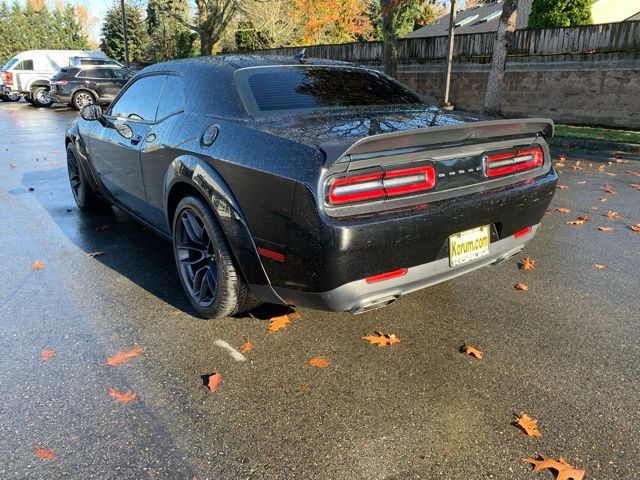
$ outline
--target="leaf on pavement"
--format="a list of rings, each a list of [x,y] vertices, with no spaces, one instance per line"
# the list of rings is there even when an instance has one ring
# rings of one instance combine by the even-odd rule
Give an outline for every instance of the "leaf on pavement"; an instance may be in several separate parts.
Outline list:
[[[516,425],[520,427],[527,435],[537,437],[541,437],[541,433],[539,431],[537,427],[537,420],[530,418],[526,413],[522,413],[516,420]]]
[[[381,332],[376,332],[372,335],[360,337],[379,347],[383,347],[401,342],[399,338],[397,338],[395,334],[385,334]]]
[[[37,459],[50,461],[54,461],[56,460],[56,456],[54,450],[52,449],[45,448],[38,445],[36,445],[35,448],[35,455]]]
[[[469,344],[465,343],[461,348],[461,351],[466,354],[480,360],[484,359],[483,358],[483,352],[475,348]]]
[[[640,172],[630,171],[632,170],[627,170],[626,173],[639,177],[640,177]]]
[[[592,218],[589,217],[585,215],[582,215],[578,217],[578,220],[587,221],[592,221]],[[595,207],[596,209],[598,208],[596,207]]]
[[[521,265],[522,270],[527,271],[536,269],[535,264],[535,260],[531,258],[527,257],[520,262],[520,267]]]
[[[289,315],[281,315],[283,316],[278,316],[271,319],[269,325],[268,329],[269,333],[272,333],[287,327],[290,322]]]
[[[524,291],[528,291],[528,286],[522,283],[518,283],[515,287],[517,290]]]
[[[302,315],[298,312],[294,311],[294,312],[288,314],[289,318],[292,319],[298,319],[302,317]]]
[[[246,353],[252,350],[253,349],[253,345],[250,341],[246,340],[239,348],[239,351],[242,353]]]
[[[613,211],[608,211],[606,215],[609,219],[620,219],[621,217],[617,212]]]
[[[58,354],[55,350],[47,348],[48,349],[43,350],[41,354],[41,360],[46,363],[47,362],[52,358],[56,356]]]
[[[114,403],[120,403],[125,404],[130,402],[136,399],[136,395],[131,389],[126,392],[119,392],[116,387],[111,387],[109,391],[109,395],[114,398]]]
[[[605,265],[597,263],[593,265],[595,266],[594,267],[598,269],[604,269],[605,267]]]
[[[608,198],[604,197],[602,197],[598,199],[600,202],[604,202],[608,201]]]
[[[15,169],[17,167],[16,163],[10,163],[9,166],[11,169]]]
[[[562,207],[561,208],[557,208],[556,211],[567,214],[570,213],[570,209]]]
[[[569,186],[565,185],[558,185],[557,189],[558,188],[560,190],[565,190],[570,188]]]
[[[573,467],[564,460],[561,456],[558,462],[542,454],[540,454],[541,460],[527,458],[521,459],[524,461],[534,465],[534,473],[546,469],[551,469],[556,470],[557,473],[556,480],[583,480],[585,474],[584,470],[577,469]]]
[[[207,388],[212,392],[216,392],[220,383],[221,379],[221,375],[217,372],[213,372],[208,376],[207,383]]]
[[[586,181],[578,181],[577,184],[582,185],[586,184]]]
[[[639,190],[640,190],[640,184],[629,184],[629,187]]]
[[[544,215],[546,216],[550,216],[552,215],[552,211],[548,209],[546,211],[545,209]]]
[[[32,269],[35,270],[43,270],[45,265],[44,262],[40,260],[36,260],[32,265]]]
[[[604,226],[601,226],[597,227],[598,230],[608,232],[615,230],[615,228],[614,227]]]
[[[309,364],[315,367],[320,368],[327,368],[329,365],[329,361],[324,358],[317,357],[309,359]]]
[[[143,347],[135,347],[127,352],[117,351],[115,355],[107,359],[107,364],[111,366],[117,366],[123,363],[130,363],[131,359],[140,355],[143,351]]]
[[[602,190],[603,190],[608,194],[615,194],[618,192],[613,191],[610,185],[608,184],[606,184],[602,186]]]
[[[637,224],[633,225],[632,224],[629,228],[633,231],[637,233],[640,233],[640,223]]]
[[[97,252],[86,253],[85,255],[89,257],[94,258],[102,256],[106,253],[102,251],[95,251]]]
[[[568,221],[567,224],[570,225],[583,225],[585,221],[586,220],[580,219],[576,219],[578,220]]]

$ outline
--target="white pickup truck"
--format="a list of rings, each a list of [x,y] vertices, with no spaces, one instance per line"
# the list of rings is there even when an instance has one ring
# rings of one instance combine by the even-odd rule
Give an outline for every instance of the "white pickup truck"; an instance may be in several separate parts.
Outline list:
[[[20,53],[11,58],[0,70],[0,100],[7,101],[17,101],[22,95],[29,102],[38,107],[48,107],[54,102],[49,94],[50,80],[61,68],[69,66],[78,66],[90,64],[109,64],[120,65],[115,61],[108,58],[104,52],[96,50],[33,50]]]

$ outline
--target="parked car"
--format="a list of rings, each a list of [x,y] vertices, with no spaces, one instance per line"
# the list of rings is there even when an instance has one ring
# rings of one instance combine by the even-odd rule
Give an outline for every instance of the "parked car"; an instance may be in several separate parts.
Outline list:
[[[22,96],[29,102],[38,107],[49,107],[53,102],[49,94],[50,79],[62,68],[71,65],[72,58],[90,57],[94,59],[107,59],[105,52],[90,50],[33,50],[20,53],[9,60],[0,70],[0,94],[15,100]]]
[[[206,318],[229,316],[263,302],[358,313],[388,305],[402,295],[514,256],[533,238],[556,189],[557,179],[546,140],[553,134],[554,122],[544,119],[488,120],[461,112],[447,112],[426,103],[403,85],[375,70],[330,61],[270,56],[225,56],[172,61],[147,67],[132,79],[104,113],[95,105],[82,108],[80,117],[69,125],[65,139],[71,190],[79,208],[86,211],[103,203],[116,205],[171,241],[180,280],[194,308]]]
[[[79,110],[86,105],[97,104],[104,105],[110,103],[135,73],[125,68],[115,68],[103,66],[91,66],[87,67],[67,67],[60,70],[51,80],[50,94],[55,103],[65,103]]]

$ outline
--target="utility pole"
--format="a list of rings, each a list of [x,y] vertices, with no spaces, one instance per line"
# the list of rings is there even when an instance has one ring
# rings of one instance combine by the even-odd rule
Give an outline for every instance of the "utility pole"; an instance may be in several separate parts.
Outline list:
[[[447,110],[453,110],[454,106],[449,101],[452,66],[453,57],[454,39],[454,35],[456,19],[456,0],[451,0],[450,24],[449,35],[449,40],[447,60],[446,75],[445,82],[444,101],[443,108]]]
[[[125,64],[128,69],[130,66],[129,61],[128,42],[126,22],[125,5],[124,0],[121,0],[121,17],[123,33],[124,44],[124,48]]]

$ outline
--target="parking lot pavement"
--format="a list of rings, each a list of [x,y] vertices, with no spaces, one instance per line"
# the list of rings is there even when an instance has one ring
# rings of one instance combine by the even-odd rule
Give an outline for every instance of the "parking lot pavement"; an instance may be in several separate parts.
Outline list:
[[[619,164],[608,155],[565,151],[559,190],[536,238],[519,258],[533,257],[536,270],[521,271],[515,259],[409,295],[385,309],[356,316],[301,310],[287,328],[269,334],[267,317],[282,313],[269,306],[251,317],[207,321],[194,317],[181,291],[169,245],[114,208],[91,216],[77,211],[68,187],[63,138],[65,125],[75,113],[64,109],[36,109],[26,104],[0,104],[0,478],[5,479],[101,478],[242,479],[551,479],[550,472],[535,473],[520,459],[542,453],[586,469],[588,479],[635,479],[640,477],[640,299],[640,235],[629,228],[640,221],[640,192],[630,185],[640,183],[640,162],[636,157]],[[521,411],[538,420],[542,438],[528,437],[511,423]],[[360,338],[376,331],[397,335],[401,342],[379,349]],[[125,351],[141,346],[142,354],[116,367],[106,363],[118,350]],[[218,371],[222,380],[215,394],[204,388],[201,375]],[[115,403],[109,392],[111,387],[137,395],[129,404]],[[465,341],[485,352],[481,361],[458,352]],[[220,340],[236,349],[247,340],[254,344],[242,362]],[[314,356],[328,359],[328,368],[315,368],[307,362]],[[45,362],[40,354],[50,348],[57,354]],[[566,224],[580,216],[591,217],[581,225]],[[52,449],[55,460],[37,458],[49,454],[36,448]],[[37,259],[45,265],[40,271],[31,268]],[[528,292],[514,289],[517,283],[527,284]],[[616,211],[621,218],[607,218],[608,211]],[[98,251],[105,254],[94,258],[85,254]]]

